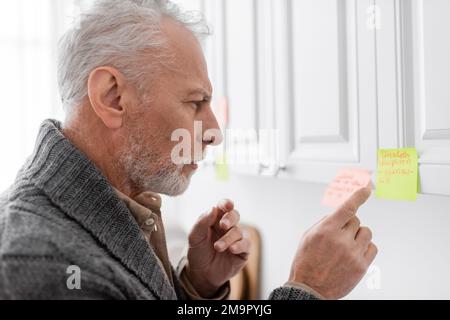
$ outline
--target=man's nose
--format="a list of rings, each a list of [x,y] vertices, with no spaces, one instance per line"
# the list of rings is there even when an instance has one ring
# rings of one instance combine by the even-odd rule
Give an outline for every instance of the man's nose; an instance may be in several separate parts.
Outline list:
[[[217,120],[214,114],[211,109],[212,108],[207,108],[209,109],[207,114],[203,120],[203,143],[209,146],[216,146],[220,145],[223,141],[223,135]]]

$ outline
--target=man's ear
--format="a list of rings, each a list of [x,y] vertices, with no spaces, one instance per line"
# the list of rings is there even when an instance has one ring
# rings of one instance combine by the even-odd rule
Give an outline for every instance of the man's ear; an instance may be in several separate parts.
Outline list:
[[[116,69],[109,67],[99,67],[91,72],[87,83],[89,100],[94,111],[106,126],[111,129],[117,129],[122,126],[125,109],[123,102],[122,96],[125,86],[124,76]]]

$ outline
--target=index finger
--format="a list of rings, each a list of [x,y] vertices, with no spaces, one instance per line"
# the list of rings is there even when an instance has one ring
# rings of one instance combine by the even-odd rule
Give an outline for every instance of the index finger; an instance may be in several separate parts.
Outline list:
[[[217,208],[221,211],[222,215],[233,210],[234,209],[234,205],[233,201],[232,201],[228,199],[223,199],[222,202],[221,200],[217,206]]]
[[[229,212],[224,215],[219,223],[222,228],[226,230],[230,229],[239,223],[240,217],[240,215],[238,211],[234,209],[235,210],[233,210]]]
[[[357,211],[361,205],[365,203],[369,197],[371,193],[371,187],[367,187],[358,190],[339,208],[332,214],[327,217],[326,220],[331,223],[339,227],[343,227],[352,217],[356,215]]]
[[[220,222],[224,215],[230,212],[234,209],[234,202],[228,199],[223,199],[223,200],[219,202],[217,206],[215,208],[217,212],[214,222],[213,226],[218,232],[221,228],[220,227]]]

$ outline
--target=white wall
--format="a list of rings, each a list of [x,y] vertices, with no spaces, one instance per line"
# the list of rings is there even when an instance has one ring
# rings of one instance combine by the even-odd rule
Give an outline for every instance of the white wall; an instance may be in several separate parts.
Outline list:
[[[63,112],[57,92],[56,69],[56,42],[77,15],[83,2],[79,0],[66,0],[62,1],[52,0],[16,0],[14,1],[1,1],[0,6],[0,69],[2,73],[0,80],[0,87],[2,91],[2,122],[0,126],[0,150],[7,150],[7,155],[3,153],[0,159],[0,193],[4,190],[14,181],[16,174],[33,150],[38,131],[42,121],[48,118],[63,119]]]
[[[447,228],[450,224],[450,197],[420,196],[417,202],[401,202],[379,201],[373,195],[359,213],[362,223],[371,227],[374,233],[374,240],[379,248],[379,253],[374,263],[380,270],[380,289],[374,290],[368,289],[368,276],[364,279],[348,298],[359,299],[450,299],[450,251],[448,247],[450,243],[450,233]],[[224,196],[234,200],[244,222],[257,226],[262,234],[263,246],[262,298],[267,298],[271,290],[286,281],[289,275],[290,265],[301,235],[314,223],[330,211],[319,204],[326,185],[313,184],[254,177],[232,177],[228,183],[218,182],[210,170],[198,172],[186,194],[177,199],[165,199],[164,214],[167,220],[180,221],[187,230],[199,215],[210,208]]]

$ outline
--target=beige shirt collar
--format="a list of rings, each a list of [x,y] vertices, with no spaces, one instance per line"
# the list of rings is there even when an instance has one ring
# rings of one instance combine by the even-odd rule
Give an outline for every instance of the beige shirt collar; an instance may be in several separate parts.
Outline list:
[[[157,194],[149,191],[141,193],[136,198],[132,199],[116,189],[116,191],[119,197],[126,205],[142,231],[145,238],[152,247],[168,277],[169,281],[173,284],[172,271],[168,253],[164,227],[161,215],[161,197]]]
[[[149,240],[152,232],[158,231],[157,223],[158,219],[161,219],[161,210],[162,202],[161,198],[158,194],[148,191],[144,192],[137,196],[134,200],[130,198],[118,190],[116,188],[115,190],[121,200],[124,201],[130,212],[136,221],[139,227],[144,233],[148,241]]]

